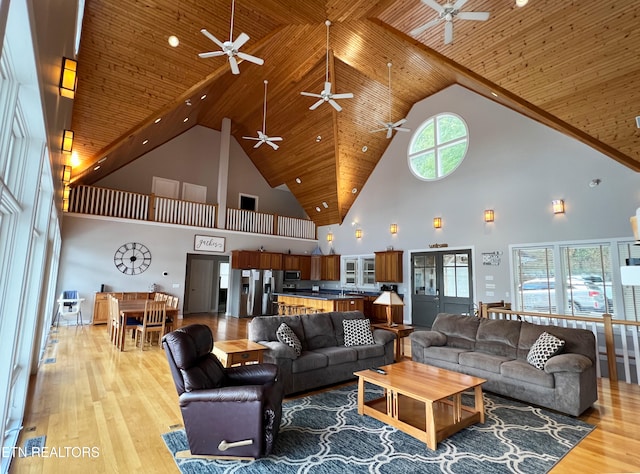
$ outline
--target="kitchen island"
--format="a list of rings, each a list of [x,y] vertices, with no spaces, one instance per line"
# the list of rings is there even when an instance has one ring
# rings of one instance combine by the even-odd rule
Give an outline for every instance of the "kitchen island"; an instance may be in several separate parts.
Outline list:
[[[274,293],[278,303],[282,303],[291,306],[296,305],[302,308],[309,308],[319,310],[326,312],[335,311],[364,311],[364,296],[343,295],[330,293],[316,292],[288,292],[286,293]]]

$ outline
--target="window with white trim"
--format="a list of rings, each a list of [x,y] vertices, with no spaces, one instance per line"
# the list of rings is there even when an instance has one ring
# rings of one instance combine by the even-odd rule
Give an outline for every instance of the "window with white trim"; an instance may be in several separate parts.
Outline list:
[[[375,257],[372,255],[363,255],[361,256],[342,256],[341,266],[342,270],[341,279],[341,286],[356,289],[375,289]]]

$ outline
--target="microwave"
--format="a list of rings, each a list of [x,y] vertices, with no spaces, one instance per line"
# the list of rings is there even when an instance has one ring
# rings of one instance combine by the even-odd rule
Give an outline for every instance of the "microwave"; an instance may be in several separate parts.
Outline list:
[[[300,279],[300,271],[285,270],[284,275],[284,280],[287,281],[299,281]]]

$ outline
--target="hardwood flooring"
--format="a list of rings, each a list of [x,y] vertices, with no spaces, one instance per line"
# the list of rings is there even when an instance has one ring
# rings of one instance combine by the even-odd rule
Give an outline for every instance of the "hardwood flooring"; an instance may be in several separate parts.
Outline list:
[[[10,473],[133,473],[174,473],[179,472],[160,435],[182,424],[176,393],[163,351],[156,344],[142,351],[135,349],[129,336],[125,352],[119,352],[109,343],[105,326],[61,327],[51,334],[43,362],[37,375],[32,377],[23,430],[17,446],[22,446],[30,438],[46,435],[47,456],[14,457]],[[580,418],[598,427],[563,459],[551,473],[640,472],[640,431],[637,427],[640,410],[640,385],[610,384],[606,378],[599,381],[599,401]],[[216,341],[245,338],[247,320],[210,314],[188,315],[177,326],[202,322],[212,328]]]

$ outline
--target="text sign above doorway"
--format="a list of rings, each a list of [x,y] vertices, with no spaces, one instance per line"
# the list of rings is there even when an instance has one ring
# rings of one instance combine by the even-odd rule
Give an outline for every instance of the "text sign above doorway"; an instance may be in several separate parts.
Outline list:
[[[202,235],[195,235],[194,246],[194,250],[198,251],[217,252],[225,252],[225,238],[221,237],[210,236]]]

